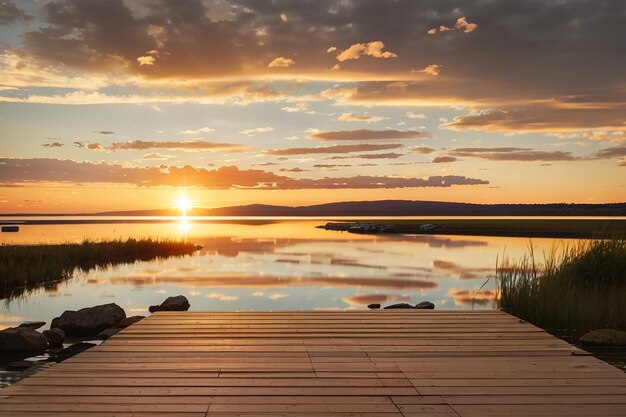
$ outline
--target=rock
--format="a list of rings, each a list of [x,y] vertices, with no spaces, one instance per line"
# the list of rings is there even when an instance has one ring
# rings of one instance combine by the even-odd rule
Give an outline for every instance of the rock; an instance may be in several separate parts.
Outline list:
[[[417,309],[434,309],[435,307],[435,306],[432,302],[426,301],[422,302],[421,302],[414,307]]]
[[[86,350],[97,345],[93,343],[81,342],[72,345],[62,350],[57,353],[57,360],[62,361],[68,358]]]
[[[53,329],[43,331],[43,335],[45,336],[49,343],[50,347],[61,347],[65,338],[65,333],[62,329],[58,328],[51,328]]]
[[[51,328],[59,328],[63,330],[67,336],[94,336],[104,330],[117,325],[120,321],[126,317],[124,310],[119,305],[112,303],[85,308],[77,311],[66,311],[59,317],[52,319]]]
[[[160,305],[149,306],[149,311],[152,313],[159,311],[186,311],[189,309],[190,305],[187,298],[182,295],[173,297],[169,297]]]
[[[379,309],[381,308],[381,304],[377,303],[373,303],[366,306],[370,309]]]
[[[117,326],[119,328],[125,328],[145,318],[145,316],[137,315],[139,316],[133,316],[125,318],[118,323]]]
[[[407,303],[396,303],[398,304],[394,304],[384,307],[384,309],[411,309],[415,308],[411,305]]]
[[[48,346],[48,343],[44,335],[31,328],[25,327],[19,327],[15,328],[10,328],[0,331],[0,351],[12,352],[44,352]]]
[[[108,329],[104,330],[97,335],[98,338],[102,340],[106,340],[117,333],[123,329],[119,327],[113,327]]]
[[[18,327],[23,328],[30,328],[34,330],[38,329],[44,326],[47,323],[44,321],[28,321],[30,322],[25,322],[19,325]]]
[[[580,337],[579,341],[584,345],[593,345],[616,346],[626,346],[626,331],[617,330],[613,329],[597,329],[589,332]]]

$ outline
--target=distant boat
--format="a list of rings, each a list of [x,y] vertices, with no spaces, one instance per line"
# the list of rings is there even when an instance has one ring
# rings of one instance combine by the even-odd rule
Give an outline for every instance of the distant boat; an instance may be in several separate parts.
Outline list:
[[[1,229],[2,232],[18,232],[19,230],[19,226],[13,225],[10,225],[6,226],[2,226]]]

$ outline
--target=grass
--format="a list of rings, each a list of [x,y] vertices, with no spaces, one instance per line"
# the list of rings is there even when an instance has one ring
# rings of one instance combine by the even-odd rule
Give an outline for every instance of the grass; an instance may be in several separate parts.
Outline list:
[[[430,223],[445,226],[445,229],[438,230],[434,233],[441,234],[483,235],[500,236],[537,237],[591,238],[596,237],[610,237],[616,234],[626,235],[626,220],[616,219],[536,219],[529,218],[511,219],[488,218],[463,219],[445,218],[447,219],[419,219],[372,220],[371,223],[392,223],[397,226],[398,231],[410,233],[423,224]]]
[[[512,262],[507,259],[498,264],[496,272],[500,307],[511,313],[552,333],[564,336],[578,337],[590,330],[603,328],[626,329],[626,239],[622,238],[582,241],[544,255],[543,261],[539,263],[532,247],[522,259]]]
[[[39,288],[44,288],[70,278],[77,270],[85,272],[98,268],[102,268],[127,263],[191,254],[195,249],[195,244],[171,240],[145,239],[130,239],[124,240],[98,241],[85,240],[81,243],[71,243],[52,245],[0,245],[0,299],[12,299]]]

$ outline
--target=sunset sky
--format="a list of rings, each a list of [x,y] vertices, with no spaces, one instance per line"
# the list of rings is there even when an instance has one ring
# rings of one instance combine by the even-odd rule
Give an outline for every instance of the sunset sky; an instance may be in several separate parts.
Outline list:
[[[349,200],[406,199],[488,203],[613,202],[626,201],[626,2],[622,0],[480,0],[476,1],[358,0],[125,0],[0,0],[0,212],[72,213],[171,207],[183,187],[196,206],[214,207],[254,203],[300,205]]]

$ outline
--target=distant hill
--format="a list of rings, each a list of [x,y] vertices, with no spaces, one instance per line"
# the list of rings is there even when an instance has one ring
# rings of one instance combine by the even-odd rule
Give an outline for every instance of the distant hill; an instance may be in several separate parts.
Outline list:
[[[564,203],[544,204],[477,204],[450,202],[398,200],[381,200],[379,201],[362,201],[340,202],[297,207],[256,204],[208,209],[204,208],[194,208],[188,212],[188,216],[626,216],[626,203],[592,204],[568,204]],[[94,215],[122,216],[179,216],[181,211],[174,209],[156,209],[152,210],[125,211],[94,213]]]

